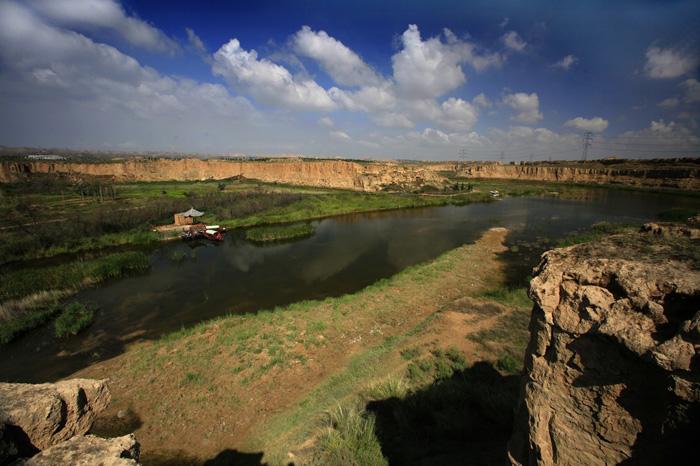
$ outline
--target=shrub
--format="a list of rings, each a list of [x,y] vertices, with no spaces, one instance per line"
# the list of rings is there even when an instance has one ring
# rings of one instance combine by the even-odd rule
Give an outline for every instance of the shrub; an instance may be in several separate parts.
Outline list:
[[[66,306],[55,322],[55,335],[59,338],[63,338],[77,334],[91,323],[94,316],[94,309],[78,302],[74,302]]]
[[[364,412],[356,407],[347,407],[339,406],[326,413],[325,426],[324,431],[319,438],[317,452],[314,458],[314,464],[333,465],[381,466],[389,464],[382,454],[381,447],[375,432],[375,418],[373,414]]]
[[[514,357],[509,354],[507,354],[498,359],[495,365],[497,369],[510,374],[517,373],[520,369],[520,364]]]

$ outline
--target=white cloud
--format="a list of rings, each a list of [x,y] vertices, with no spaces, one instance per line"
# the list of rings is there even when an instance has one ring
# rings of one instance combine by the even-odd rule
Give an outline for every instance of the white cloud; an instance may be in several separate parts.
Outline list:
[[[353,111],[363,111],[367,112],[380,111],[384,111],[392,108],[396,105],[397,100],[390,85],[382,87],[371,86],[363,87],[355,91],[346,91],[335,87],[331,88],[328,92],[331,97],[340,107]]]
[[[392,57],[393,74],[399,90],[403,96],[414,99],[433,98],[440,96],[459,87],[466,82],[466,77],[461,67],[461,63],[468,63],[478,72],[494,66],[500,66],[504,59],[497,53],[481,53],[474,44],[460,40],[449,30],[444,31],[446,43],[438,37],[422,40],[417,25],[409,25],[408,29],[401,35],[402,50]]]
[[[188,42],[194,51],[202,55],[206,55],[207,51],[206,47],[200,37],[190,28],[185,28],[186,33],[188,38]]]
[[[672,48],[663,48],[652,46],[646,50],[646,63],[644,69],[648,77],[655,79],[661,79],[676,78],[694,71],[698,64],[698,59],[697,55]]]
[[[323,127],[330,128],[334,127],[334,122],[330,117],[326,116],[320,118],[317,123],[321,126]]]
[[[700,101],[700,83],[697,79],[691,78],[680,84],[684,91],[683,100],[687,104],[698,102]]]
[[[336,139],[344,141],[348,141],[352,138],[346,133],[342,131],[336,130],[338,131],[332,131],[328,134],[332,137]]]
[[[100,141],[114,145],[118,139],[135,139],[163,147],[175,138],[199,135],[209,131],[222,134],[231,131],[231,125],[241,126],[243,120],[257,118],[255,110],[245,98],[231,96],[224,86],[164,76],[111,46],[95,42],[81,34],[50,25],[27,8],[15,2],[0,2],[0,61],[6,64],[0,71],[0,88],[6,92],[2,99],[16,111],[0,114],[4,140],[20,141],[30,136],[31,144],[41,144],[45,137],[54,137],[54,143],[73,144]],[[213,142],[220,135],[206,136]],[[187,147],[187,141],[182,141],[180,149]],[[207,141],[199,147],[208,147]],[[16,128],[8,133],[8,127]]]
[[[247,51],[241,48],[239,41],[234,38],[220,48],[214,55],[213,73],[223,77],[235,87],[244,89],[259,101],[269,104],[282,106],[294,109],[323,110],[331,110],[336,108],[336,104],[325,90],[314,81],[310,79],[297,79],[284,67],[264,58],[259,59],[255,50]]]
[[[86,30],[103,29],[114,31],[131,44],[148,49],[162,52],[173,53],[179,49],[178,44],[158,29],[147,22],[138,18],[127,15],[120,3],[114,0],[30,0],[28,4],[43,16],[60,25]]]
[[[454,130],[461,130],[465,131],[471,129],[478,119],[478,110],[474,105],[461,99],[453,98],[450,98],[441,104],[442,115],[439,122],[445,127]]]
[[[567,55],[560,60],[553,64],[552,65],[553,68],[558,68],[562,70],[567,71],[574,65],[578,62],[578,58],[571,54]]]
[[[321,66],[338,84],[350,86],[359,86],[366,85],[375,86],[382,83],[382,78],[363,61],[360,56],[336,39],[330,36],[324,31],[315,32],[307,26],[303,26],[292,38],[292,44],[295,51],[299,54],[317,60]]]
[[[600,117],[596,117],[588,119],[581,117],[577,117],[564,123],[564,127],[565,126],[577,129],[583,131],[590,131],[595,133],[599,133],[604,131],[608,126],[608,121]]]
[[[537,93],[526,94],[528,93],[519,92],[505,95],[503,98],[503,103],[516,111],[515,120],[525,123],[534,123],[543,119],[543,115],[539,110],[539,98]]]
[[[405,115],[401,113],[393,112],[387,112],[385,113],[380,113],[372,116],[372,120],[378,125],[383,127],[400,128],[412,128],[416,125]]]
[[[516,31],[509,31],[501,37],[502,41],[507,48],[517,52],[522,52],[526,48],[527,44],[520,36]]]
[[[480,106],[484,108],[488,108],[492,107],[492,102],[488,99],[484,93],[480,93],[472,99],[472,102],[476,105]]]
[[[667,98],[658,103],[657,106],[659,107],[668,109],[675,108],[680,104],[680,100],[679,99],[675,97],[670,97],[672,98]]]
[[[510,20],[508,17],[506,17],[499,23],[499,27],[502,29],[506,27],[509,24]]]

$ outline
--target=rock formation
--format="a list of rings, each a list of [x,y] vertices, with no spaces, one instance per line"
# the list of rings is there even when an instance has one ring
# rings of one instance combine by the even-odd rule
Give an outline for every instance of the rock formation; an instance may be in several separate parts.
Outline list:
[[[240,176],[263,181],[367,191],[401,188],[415,189],[427,185],[440,186],[449,182],[448,177],[472,178],[509,179],[541,181],[620,184],[650,187],[664,187],[700,190],[700,167],[698,163],[670,161],[628,161],[617,163],[588,162],[584,164],[568,163],[505,164],[485,162],[400,163],[394,162],[327,160],[313,160],[297,158],[277,158],[262,160],[197,159],[193,158],[175,159],[166,158],[152,159],[131,158],[89,163],[70,161],[31,161],[25,160],[0,162],[0,182],[16,181],[34,174],[58,174],[72,178],[89,177],[105,177],[118,181],[155,181],[223,179]]]
[[[50,384],[28,384],[0,383],[0,465],[19,458],[30,458],[26,464],[38,465],[59,464],[98,464],[111,465],[134,464],[138,457],[138,445],[132,435],[115,439],[101,439],[90,435],[84,436],[90,429],[96,417],[109,404],[111,396],[104,380],[73,379]]]
[[[684,235],[670,239],[650,233],[638,233],[613,237],[594,244],[585,244],[546,252],[535,271],[529,292],[534,304],[530,325],[531,338],[525,357],[525,377],[509,452],[511,463],[516,465],[693,464],[692,445],[700,430],[700,244]]]
[[[92,435],[78,436],[47,449],[32,457],[23,464],[27,466],[53,466],[58,465],[91,466],[95,465],[106,466],[127,466],[136,465],[139,457],[139,446],[133,434],[110,439],[104,439]]]

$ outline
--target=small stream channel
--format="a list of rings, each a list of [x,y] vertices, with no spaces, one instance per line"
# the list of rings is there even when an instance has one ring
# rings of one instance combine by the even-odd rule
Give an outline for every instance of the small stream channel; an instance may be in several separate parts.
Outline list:
[[[658,213],[673,207],[697,206],[700,202],[697,198],[632,191],[592,189],[581,200],[564,200],[553,197],[531,198],[508,198],[499,202],[402,210],[340,216],[313,222],[317,232],[312,236],[293,242],[259,245],[244,240],[241,231],[230,232],[223,243],[198,242],[171,242],[158,247],[151,255],[151,270],[143,275],[107,282],[98,287],[80,292],[75,299],[94,303],[99,307],[93,324],[79,335],[66,340],[56,340],[51,323],[29,333],[0,349],[0,380],[29,382],[52,381],[101,360],[120,354],[128,344],[144,339],[154,339],[164,334],[223,314],[250,312],[308,299],[317,299],[351,293],[414,264],[432,259],[446,251],[475,240],[490,227],[507,227],[511,232],[508,239],[512,252],[506,254],[511,284],[520,285],[537,262],[539,255],[567,234],[586,229],[596,222],[639,223],[656,218]]]

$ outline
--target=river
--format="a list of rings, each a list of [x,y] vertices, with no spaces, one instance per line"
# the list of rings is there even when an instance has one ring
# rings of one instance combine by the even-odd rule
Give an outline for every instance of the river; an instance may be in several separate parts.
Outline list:
[[[223,314],[249,312],[309,299],[317,299],[351,293],[414,264],[432,259],[444,252],[475,240],[489,227],[506,227],[511,231],[508,241],[512,251],[503,255],[509,266],[509,276],[513,285],[521,285],[541,253],[565,235],[586,229],[596,222],[639,223],[656,218],[659,212],[675,207],[697,206],[700,199],[635,191],[591,189],[579,200],[565,200],[554,197],[510,198],[491,203],[399,210],[340,216],[313,222],[316,230],[313,236],[292,242],[258,245],[246,241],[241,231],[230,231],[223,243],[197,242],[173,242],[157,247],[151,254],[151,269],[146,274],[107,282],[97,287],[80,292],[75,299],[96,304],[98,308],[93,324],[77,336],[64,340],[55,339],[51,324],[30,332],[0,349],[0,380],[29,382],[52,381],[98,361],[121,354],[127,345],[140,340],[157,338],[164,334]]]

